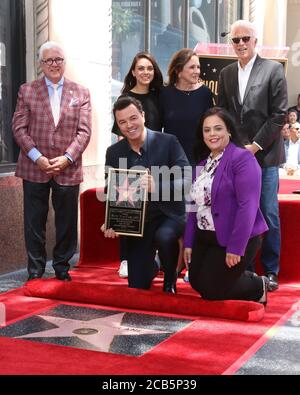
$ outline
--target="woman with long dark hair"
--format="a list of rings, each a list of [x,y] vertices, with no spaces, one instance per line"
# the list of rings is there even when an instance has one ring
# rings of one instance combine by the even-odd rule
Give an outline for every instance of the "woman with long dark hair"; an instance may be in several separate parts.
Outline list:
[[[159,94],[160,90],[163,85],[163,77],[159,67],[154,57],[150,53],[144,52],[140,52],[135,55],[130,68],[124,80],[124,84],[121,91],[122,95],[127,95],[135,98],[141,102],[145,113],[145,126],[150,129],[156,131],[162,131],[162,125],[159,110]],[[112,129],[113,133],[121,135],[115,122]]]

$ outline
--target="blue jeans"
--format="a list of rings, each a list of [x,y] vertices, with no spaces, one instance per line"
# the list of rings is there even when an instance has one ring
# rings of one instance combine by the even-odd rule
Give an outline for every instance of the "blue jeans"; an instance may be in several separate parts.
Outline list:
[[[261,260],[265,273],[273,273],[277,275],[279,271],[280,261],[280,252],[281,236],[280,229],[279,208],[278,199],[279,177],[279,170],[277,166],[269,167],[262,168],[262,188],[260,202],[260,208],[263,214],[269,228],[268,232],[265,233],[261,250]]]

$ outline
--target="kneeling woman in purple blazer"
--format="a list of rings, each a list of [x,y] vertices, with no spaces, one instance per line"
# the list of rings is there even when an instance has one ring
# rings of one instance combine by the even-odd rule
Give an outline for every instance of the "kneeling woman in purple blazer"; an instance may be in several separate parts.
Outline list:
[[[197,163],[194,176],[194,180],[191,190],[191,202],[184,238],[184,259],[189,268],[189,277],[191,286],[205,299],[216,300],[232,299],[257,301],[266,304],[267,292],[267,279],[246,270],[248,263],[253,260],[261,244],[261,236],[268,228],[259,207],[261,188],[261,169],[252,153],[243,147],[238,141],[237,133],[232,119],[226,110],[216,107],[208,110],[201,118],[197,131],[195,152]]]

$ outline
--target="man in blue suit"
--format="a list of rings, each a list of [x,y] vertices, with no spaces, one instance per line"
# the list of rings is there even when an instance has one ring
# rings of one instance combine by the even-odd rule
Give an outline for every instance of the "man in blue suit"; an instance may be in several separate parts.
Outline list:
[[[284,123],[287,109],[287,86],[283,67],[279,62],[262,58],[256,53],[255,49],[257,42],[257,34],[253,24],[244,20],[238,20],[231,27],[231,41],[238,60],[221,70],[219,81],[218,106],[223,107],[228,110],[235,120],[241,140],[245,146],[256,158],[262,169],[262,188],[260,202],[260,207],[269,228],[264,238],[261,253],[261,260],[265,273],[269,279],[269,290],[274,292],[278,287],[278,276],[280,265],[280,226],[278,200],[277,196],[279,183],[279,165],[284,162],[284,148],[281,130]],[[254,270],[254,261],[249,269]]]
[[[143,237],[126,237],[128,265],[128,286],[134,288],[149,289],[153,279],[157,275],[158,268],[155,262],[155,254],[157,249],[164,272],[164,291],[170,293],[176,293],[176,269],[179,250],[178,239],[183,235],[185,219],[185,210],[184,191],[188,191],[191,178],[191,170],[185,154],[176,137],[170,134],[165,134],[146,129],[144,125],[145,119],[141,103],[133,97],[121,97],[115,102],[113,110],[115,119],[124,139],[108,148],[106,154],[106,171],[108,167],[119,168],[142,168],[150,170],[141,180],[141,187],[148,191],[148,200]],[[106,229],[102,226],[105,237],[115,237],[116,234],[113,229]]]

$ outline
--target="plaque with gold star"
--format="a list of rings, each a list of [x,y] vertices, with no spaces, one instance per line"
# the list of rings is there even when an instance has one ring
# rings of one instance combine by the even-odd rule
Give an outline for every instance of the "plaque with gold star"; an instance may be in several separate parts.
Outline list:
[[[143,237],[145,214],[147,197],[147,193],[146,189],[141,187],[140,182],[142,176],[148,173],[147,170],[142,170],[120,169],[110,168],[108,175],[108,183],[105,218],[105,228],[108,229],[112,228],[118,235],[135,236]]]

